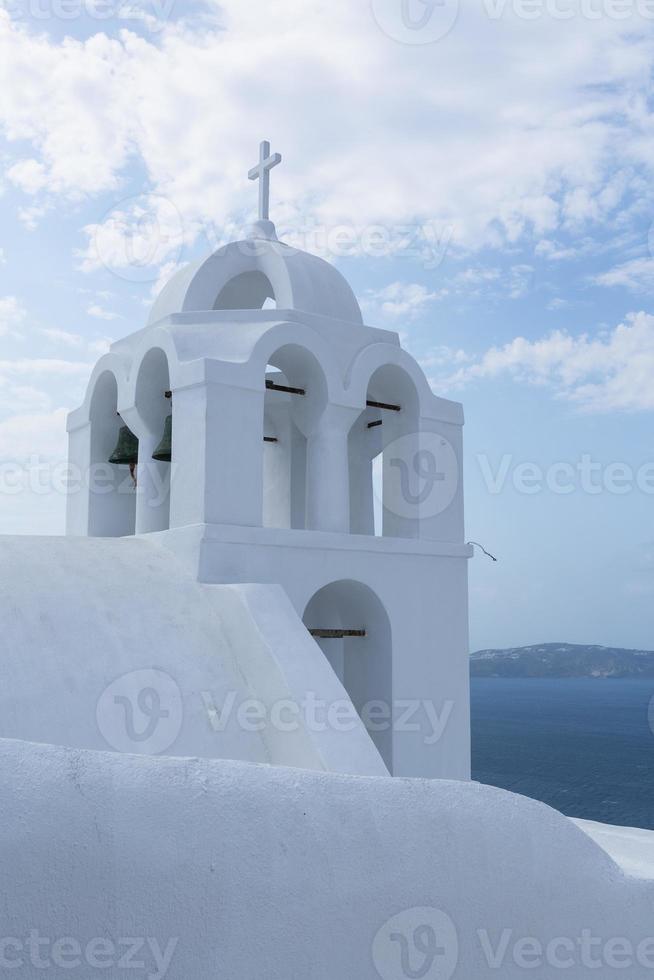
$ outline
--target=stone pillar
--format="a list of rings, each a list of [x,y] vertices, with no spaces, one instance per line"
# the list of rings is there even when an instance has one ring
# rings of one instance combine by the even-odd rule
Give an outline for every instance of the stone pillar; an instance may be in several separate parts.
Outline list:
[[[307,454],[307,508],[306,523],[307,529],[346,533],[350,531],[350,494],[348,438],[349,431],[360,414],[360,410],[336,405],[329,405],[308,437]]]
[[[137,474],[136,533],[140,534],[165,530],[169,527],[170,509],[170,474],[171,464],[153,460],[152,455],[161,440],[164,426],[157,434],[143,429],[139,438],[139,458]]]
[[[171,527],[205,524],[227,524],[261,527],[263,506],[263,425],[264,391],[229,386],[218,383],[206,382],[185,388],[176,388],[174,393],[173,424],[173,459],[171,473]]]
[[[368,428],[369,421],[375,421],[373,413],[367,412],[357,422],[350,433],[349,442],[350,485],[351,489],[350,500],[350,529],[352,534],[375,535],[375,500],[373,474],[373,461],[382,451],[381,427]]]
[[[68,434],[68,460],[70,484],[67,494],[66,533],[72,536],[85,536],[89,535],[90,509],[90,490],[88,483],[91,449],[91,423],[87,421],[82,423],[69,423]]]

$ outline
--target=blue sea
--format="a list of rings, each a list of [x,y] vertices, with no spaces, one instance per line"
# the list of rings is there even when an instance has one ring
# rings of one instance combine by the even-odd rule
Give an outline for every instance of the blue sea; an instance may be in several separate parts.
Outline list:
[[[472,678],[473,775],[475,779],[543,801],[568,815],[618,825],[654,829],[654,736],[649,721],[649,707],[654,694],[654,679],[516,679]]]

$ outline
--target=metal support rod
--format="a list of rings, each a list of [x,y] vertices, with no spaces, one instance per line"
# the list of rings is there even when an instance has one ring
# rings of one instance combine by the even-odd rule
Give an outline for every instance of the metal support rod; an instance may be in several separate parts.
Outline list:
[[[352,637],[358,637],[356,638],[366,637],[367,634],[365,629],[310,629],[309,631],[312,637],[324,639],[338,639]]]
[[[379,402],[372,400],[366,400],[367,407],[377,408],[379,409],[398,412],[401,411],[401,406],[387,403]]]
[[[269,390],[284,392],[286,393],[304,396],[306,393],[305,389],[299,388],[276,384],[273,381],[266,379],[266,389]]]

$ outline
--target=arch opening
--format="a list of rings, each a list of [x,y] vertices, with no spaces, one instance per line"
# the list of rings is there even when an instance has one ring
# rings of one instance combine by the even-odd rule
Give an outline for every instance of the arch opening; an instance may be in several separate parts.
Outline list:
[[[120,537],[134,534],[136,517],[136,489],[129,467],[113,465],[109,460],[117,444],[121,427],[125,424],[118,414],[118,383],[112,371],[106,371],[98,378],[90,401],[90,454],[88,535],[98,537]]]
[[[377,369],[369,379],[366,401],[377,405],[368,405],[350,431],[348,441],[350,481],[351,533],[380,536],[412,538],[419,535],[419,520],[406,514],[410,511],[397,497],[406,490],[401,471],[405,455],[411,455],[414,440],[418,441],[420,413],[419,396],[414,381],[403,368],[390,363]],[[380,409],[378,405],[394,406]]]
[[[323,413],[327,400],[327,387],[323,371],[314,355],[298,345],[286,345],[270,356],[265,375],[266,386],[263,419],[263,526],[292,529],[307,529],[307,486],[310,442],[317,421]],[[283,388],[298,389],[302,394],[279,390]]]
[[[347,692],[388,769],[392,773],[393,750],[392,739],[392,635],[389,617],[380,599],[370,588],[356,581],[344,580],[323,587],[314,595],[305,608],[303,621],[308,630],[365,631],[365,636],[348,636],[333,638],[314,638]]]
[[[277,306],[275,294],[272,284],[265,274],[257,270],[250,270],[234,277],[224,285],[215,301],[213,310],[239,310],[273,308]]]

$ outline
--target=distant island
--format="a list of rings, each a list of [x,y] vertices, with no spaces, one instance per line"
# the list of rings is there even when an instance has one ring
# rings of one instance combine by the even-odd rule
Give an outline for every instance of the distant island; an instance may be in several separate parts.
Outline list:
[[[578,678],[583,677],[603,679],[638,677],[654,677],[654,652],[609,647],[559,643],[549,643],[515,648],[481,650],[471,655],[471,676],[493,678]]]

